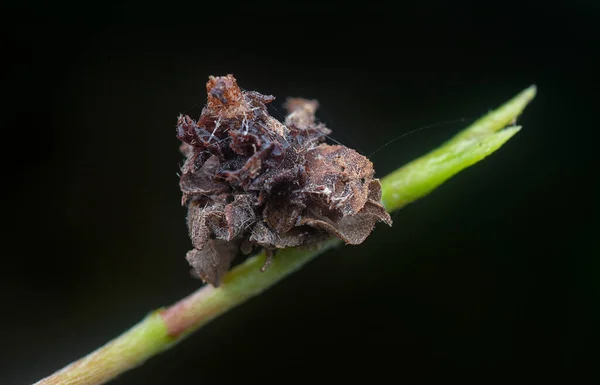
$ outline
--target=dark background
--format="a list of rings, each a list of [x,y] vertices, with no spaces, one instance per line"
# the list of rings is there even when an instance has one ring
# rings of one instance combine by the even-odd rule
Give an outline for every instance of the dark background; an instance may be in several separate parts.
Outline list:
[[[284,383],[300,378],[318,380],[325,376],[344,382],[361,377],[372,382],[489,369],[498,375],[522,371],[518,379],[527,381],[568,369],[578,369],[596,361],[599,316],[598,175],[593,163],[597,159],[599,6],[593,2],[525,3],[492,2],[479,6],[454,3],[363,7],[260,3],[183,6],[122,3],[95,8],[84,6],[13,7],[2,12],[7,117],[3,118],[4,221],[2,299],[3,356],[0,383],[24,384],[33,382],[105,343],[144,317],[151,310],[174,302],[201,286],[189,276],[184,254],[190,247],[176,174],[182,161],[175,135],[175,119],[181,111],[197,118],[204,102],[207,76],[234,73],[242,87],[279,97],[273,105],[280,110],[286,95],[316,98],[322,103],[318,115],[334,132],[332,137],[367,155],[404,132],[436,123],[389,145],[371,156],[379,177],[436,147],[466,125],[533,83],[540,93],[519,121],[525,128],[493,156],[453,178],[429,196],[399,211],[392,228],[381,225],[363,245],[330,251],[258,297],[227,313],[176,347],[117,379],[113,384],[215,384],[253,381]]]

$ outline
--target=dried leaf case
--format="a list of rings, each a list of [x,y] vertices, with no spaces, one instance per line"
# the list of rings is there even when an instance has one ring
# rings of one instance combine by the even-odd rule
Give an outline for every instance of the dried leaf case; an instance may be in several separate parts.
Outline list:
[[[370,161],[352,149],[339,145],[328,145],[323,141],[331,131],[315,119],[317,101],[298,98],[289,98],[285,105],[288,114],[283,123],[269,115],[267,106],[275,97],[240,89],[232,74],[221,77],[210,77],[207,85],[208,101],[197,122],[187,116],[179,116],[177,123],[177,136],[182,142],[180,149],[186,159],[182,167],[180,181],[182,204],[188,207],[187,223],[193,248],[185,257],[198,275],[205,281],[217,287],[233,260],[240,252],[248,254],[256,247],[262,247],[271,255],[275,249],[315,244],[333,235],[350,244],[361,244],[371,232],[377,222],[382,221],[391,226],[391,218],[380,203],[381,188]]]

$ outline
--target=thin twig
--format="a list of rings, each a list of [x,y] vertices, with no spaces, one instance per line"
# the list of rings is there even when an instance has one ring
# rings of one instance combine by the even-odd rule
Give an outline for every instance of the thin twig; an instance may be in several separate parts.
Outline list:
[[[95,351],[35,384],[40,385],[58,384],[65,385],[96,385],[105,383],[122,373],[141,364],[151,357],[169,348],[211,320],[270,287],[321,253],[341,243],[337,240],[332,239],[313,249],[287,249],[280,251],[266,272],[259,271],[265,260],[265,254],[254,256],[230,271],[219,288],[205,286],[170,307],[153,312],[139,323],[112,341]],[[426,195],[452,176],[494,152],[519,131],[520,126],[505,127],[513,122],[535,95],[536,90],[533,85],[496,110],[487,114],[439,148],[393,172],[382,180],[383,195],[382,200],[387,210],[391,212]]]

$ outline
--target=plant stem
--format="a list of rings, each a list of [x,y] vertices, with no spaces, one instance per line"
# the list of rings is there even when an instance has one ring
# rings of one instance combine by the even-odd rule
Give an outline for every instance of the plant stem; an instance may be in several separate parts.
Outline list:
[[[500,107],[479,119],[466,129],[432,152],[415,160],[393,172],[382,179],[382,202],[388,211],[394,211],[428,194],[445,181],[457,173],[481,160],[495,151],[520,130],[519,126],[506,127],[506,125],[514,121],[536,94],[536,86],[531,86]]]
[[[260,271],[266,257],[262,253],[250,258],[230,271],[220,287],[204,286],[194,293],[169,307],[152,313],[135,326],[104,346],[35,384],[38,385],[60,384],[65,385],[95,385],[105,383],[120,374],[143,363],[147,359],[169,348],[211,320],[267,289],[321,253],[341,243],[338,239],[330,239],[317,247],[280,250],[268,269],[264,273]],[[513,122],[535,95],[536,90],[533,85],[496,110],[489,113],[434,151],[402,167],[382,180],[382,200],[387,210],[391,212],[428,194],[453,175],[481,160],[495,151],[520,130],[520,126],[504,127]]]
[[[166,325],[159,312],[153,312],[139,323],[115,339],[88,355],[76,361],[37,383],[47,385],[102,384],[114,378],[118,375],[141,364],[147,359],[171,346],[173,338],[168,335]]]
[[[279,251],[269,267],[265,272],[259,271],[265,260],[265,254],[261,253],[248,259],[242,264],[235,267],[225,276],[222,284],[217,288],[207,285],[168,308],[161,313],[167,327],[167,332],[178,341],[219,315],[267,289],[283,278],[301,267],[316,256],[341,243],[337,238],[331,238],[317,247],[311,248],[290,248]]]

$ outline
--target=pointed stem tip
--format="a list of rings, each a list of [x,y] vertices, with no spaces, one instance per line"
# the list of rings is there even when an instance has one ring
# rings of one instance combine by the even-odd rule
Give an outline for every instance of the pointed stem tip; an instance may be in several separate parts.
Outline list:
[[[491,111],[477,120],[469,127],[461,132],[451,139],[449,143],[455,143],[469,138],[485,136],[501,130],[509,126],[514,125],[518,117],[535,96],[537,91],[537,87],[532,85],[521,92],[498,108]]]
[[[478,122],[486,122],[485,127],[494,131],[498,131],[504,128],[508,125],[512,125],[525,108],[534,98],[537,92],[537,87],[534,85],[531,86],[522,91],[510,100],[494,111],[489,113],[480,119],[473,125],[477,125]]]

